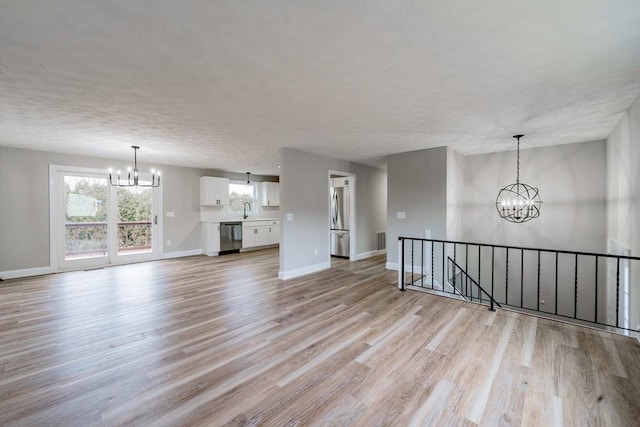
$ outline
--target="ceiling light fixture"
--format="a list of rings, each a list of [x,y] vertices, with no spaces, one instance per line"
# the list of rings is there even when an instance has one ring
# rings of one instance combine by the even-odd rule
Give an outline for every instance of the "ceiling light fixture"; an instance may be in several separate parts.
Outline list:
[[[250,186],[251,185],[250,178],[250,172],[246,172],[247,178],[246,186]]]
[[[541,201],[538,188],[536,188],[520,182],[519,175],[519,150],[520,138],[525,135],[514,135],[513,137],[517,139],[517,170],[516,183],[508,185],[500,190],[496,200],[496,208],[501,218],[514,223],[523,223],[540,216]]]
[[[115,183],[112,176],[113,170],[109,167],[109,181],[112,186],[121,187],[159,187],[160,183],[160,171],[155,171],[155,169],[151,169],[152,178],[150,184],[139,183],[139,174],[137,162],[137,150],[141,148],[138,146],[131,146],[134,150],[134,164],[133,171],[130,166],[127,169],[127,177],[126,181],[121,181],[121,171],[117,170]]]

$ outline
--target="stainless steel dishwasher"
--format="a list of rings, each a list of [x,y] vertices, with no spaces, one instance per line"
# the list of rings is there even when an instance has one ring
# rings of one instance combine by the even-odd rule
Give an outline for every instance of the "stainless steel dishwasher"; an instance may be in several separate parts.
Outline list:
[[[220,222],[220,250],[219,254],[237,253],[242,247],[242,222]]]

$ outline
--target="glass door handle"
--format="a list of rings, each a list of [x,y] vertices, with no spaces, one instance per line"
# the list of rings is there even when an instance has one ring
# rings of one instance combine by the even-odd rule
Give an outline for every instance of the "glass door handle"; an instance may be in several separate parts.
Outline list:
[[[154,218],[154,224],[158,225],[156,224],[158,224],[158,215],[155,215]]]

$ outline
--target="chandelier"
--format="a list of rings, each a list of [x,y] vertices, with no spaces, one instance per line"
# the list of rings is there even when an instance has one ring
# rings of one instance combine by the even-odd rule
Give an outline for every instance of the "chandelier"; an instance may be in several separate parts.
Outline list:
[[[505,220],[516,223],[523,223],[540,216],[541,201],[538,189],[529,185],[520,182],[519,175],[519,150],[520,138],[525,135],[513,135],[517,140],[517,171],[516,182],[501,189],[498,194],[496,201],[496,208],[500,216]]]
[[[137,151],[141,148],[138,146],[131,146],[134,150],[134,166],[132,170],[131,166],[127,168],[127,180],[121,179],[121,172],[119,169],[116,173],[115,183],[112,175],[114,171],[109,167],[109,181],[112,186],[123,187],[159,187],[160,183],[160,171],[155,171],[155,169],[151,169],[152,178],[150,183],[139,183],[139,174],[137,162]]]

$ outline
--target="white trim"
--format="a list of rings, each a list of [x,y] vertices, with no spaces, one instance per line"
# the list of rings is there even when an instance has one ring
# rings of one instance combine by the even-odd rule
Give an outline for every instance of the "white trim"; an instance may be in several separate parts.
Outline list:
[[[297,277],[309,274],[328,269],[331,267],[330,261],[328,262],[324,262],[313,265],[307,266],[293,270],[287,271],[279,271],[278,278],[282,280],[288,280]]]
[[[50,267],[40,267],[36,268],[32,268],[0,272],[0,277],[4,280],[26,277],[44,275],[53,273],[53,269]]]
[[[200,255],[204,254],[202,249],[193,249],[195,250],[182,251],[170,252],[166,252],[162,254],[161,258],[164,259],[178,258],[183,257]]]
[[[360,253],[356,254],[355,259],[356,260],[360,260],[365,259],[379,255],[386,254],[386,249],[381,249],[383,250],[374,250],[362,253]]]

